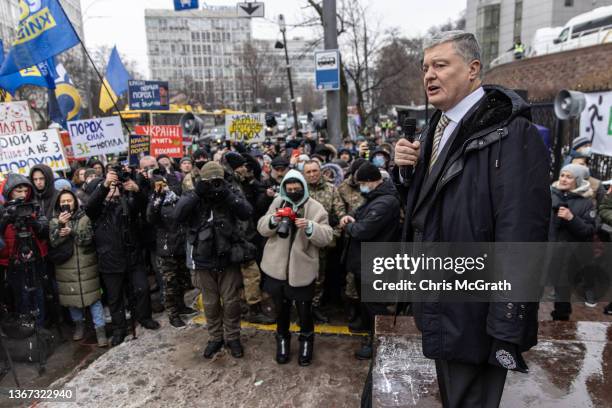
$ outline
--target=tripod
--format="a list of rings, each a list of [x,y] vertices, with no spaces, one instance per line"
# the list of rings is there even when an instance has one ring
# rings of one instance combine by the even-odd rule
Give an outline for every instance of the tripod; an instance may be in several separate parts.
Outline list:
[[[2,336],[0,336],[0,348],[6,358],[6,366],[0,369],[0,381],[10,372],[12,373],[14,381],[17,387],[20,388],[20,383],[19,383],[15,368],[13,364],[12,359],[9,352],[4,343]]]

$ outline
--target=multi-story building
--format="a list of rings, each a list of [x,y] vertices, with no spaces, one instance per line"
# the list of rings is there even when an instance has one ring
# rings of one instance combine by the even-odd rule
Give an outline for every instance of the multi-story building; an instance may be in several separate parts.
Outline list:
[[[570,19],[575,16],[589,11],[595,8],[612,4],[612,0],[467,0],[466,21],[466,30],[475,33],[480,41],[483,53],[483,61],[486,66],[499,55],[512,48],[515,39],[520,38],[523,44],[528,48],[537,29],[547,27],[563,26]]]
[[[235,7],[208,7],[204,9],[176,12],[172,10],[145,9],[145,19],[150,75],[152,80],[168,80],[171,94],[184,93],[191,102],[201,102],[208,108],[216,108],[251,109],[252,92],[240,62],[244,44],[251,40],[251,19],[238,17]]]

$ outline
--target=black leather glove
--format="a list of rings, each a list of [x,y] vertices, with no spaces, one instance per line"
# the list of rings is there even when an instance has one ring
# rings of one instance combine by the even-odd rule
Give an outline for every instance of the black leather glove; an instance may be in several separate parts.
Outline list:
[[[529,371],[528,367],[523,359],[518,345],[497,339],[494,339],[491,350],[488,362],[489,364],[510,370],[524,373],[528,373]]]
[[[201,180],[199,180],[195,185],[194,192],[201,198],[203,198],[205,195],[207,190],[207,186],[205,182]]]

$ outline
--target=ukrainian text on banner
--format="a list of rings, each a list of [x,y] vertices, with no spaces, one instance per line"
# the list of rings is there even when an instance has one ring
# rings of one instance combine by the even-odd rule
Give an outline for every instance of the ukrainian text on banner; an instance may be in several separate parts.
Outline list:
[[[121,119],[117,116],[86,120],[72,121],[67,124],[71,139],[74,154],[76,158],[80,158],[127,152],[127,146],[122,130]]]
[[[59,135],[56,129],[49,129],[45,130],[9,135],[4,135],[0,136],[0,173],[4,176],[9,172],[21,174],[29,174],[30,168],[38,164],[46,164],[54,170],[59,171],[69,169],[69,165],[62,147]]]
[[[16,38],[0,69],[0,77],[17,72],[22,69],[34,66],[78,44],[79,40],[69,20],[57,0],[19,0],[20,17],[16,32]]]
[[[30,132],[34,131],[34,127],[29,108],[28,103],[24,101],[17,102],[0,103],[0,135],[6,135]]]
[[[230,140],[241,142],[263,142],[265,139],[265,113],[251,113],[249,114],[230,114],[225,116],[226,136]]]
[[[143,135],[148,135],[150,138],[150,154],[153,156],[158,156],[164,154],[174,158],[179,158],[183,157],[183,134],[181,126],[161,125],[156,125],[150,126],[136,126],[135,128],[136,134]]]

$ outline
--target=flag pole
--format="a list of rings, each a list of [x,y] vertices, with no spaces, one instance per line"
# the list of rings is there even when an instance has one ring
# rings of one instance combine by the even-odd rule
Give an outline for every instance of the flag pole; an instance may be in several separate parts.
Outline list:
[[[75,29],[73,25],[63,7],[61,3],[58,0],[57,4],[64,14],[72,29],[75,35],[79,41],[85,54],[90,62],[93,68],[103,87],[109,95],[112,95],[106,84],[101,74],[97,68],[78,32]],[[122,116],[119,108],[115,100],[111,97],[110,99],[112,100],[114,108],[115,108],[120,118],[122,124],[125,128],[129,135],[131,131],[127,123]]]

